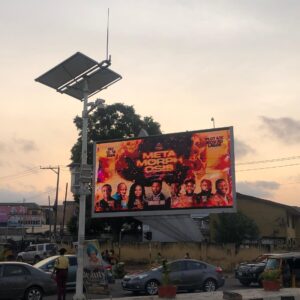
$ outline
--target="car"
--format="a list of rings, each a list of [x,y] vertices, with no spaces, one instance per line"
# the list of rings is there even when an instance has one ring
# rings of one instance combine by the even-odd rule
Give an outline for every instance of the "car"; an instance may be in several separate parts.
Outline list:
[[[32,300],[30,299],[41,300],[43,297],[43,295],[48,295],[55,294],[57,289],[56,283],[49,275],[34,267],[26,263],[18,262],[0,262],[0,299],[17,299]]]
[[[77,263],[77,259],[76,255],[69,254],[71,255],[65,255],[69,260],[68,276],[66,285],[67,289],[74,289],[76,286],[76,281]],[[54,269],[55,260],[59,257],[59,255],[55,255],[47,258],[35,264],[34,267],[35,267],[49,274],[52,274]],[[111,270],[111,265],[104,263],[104,266],[107,271],[108,282],[110,283],[114,283],[114,279]]]
[[[278,255],[273,253],[267,253],[257,256],[253,261],[249,262],[243,262],[238,265],[235,269],[235,278],[239,280],[239,281],[242,285],[247,286],[252,285],[250,284],[255,283],[261,286],[260,274],[264,271],[268,258],[269,257],[273,255]]]
[[[214,266],[202,261],[191,259],[181,259],[166,263],[170,273],[169,272],[170,282],[176,285],[178,290],[186,290],[190,292],[197,290],[210,291],[214,291],[225,284],[225,279],[221,268]],[[124,276],[121,282],[123,290],[131,291],[135,293],[144,292],[149,295],[154,295],[158,293],[158,288],[162,281],[162,266],[159,266],[148,271]]]
[[[57,254],[57,245],[54,243],[45,243],[41,244],[32,244],[28,247],[23,252],[19,252],[17,255],[17,261],[20,261],[34,264],[41,260],[53,255]]]

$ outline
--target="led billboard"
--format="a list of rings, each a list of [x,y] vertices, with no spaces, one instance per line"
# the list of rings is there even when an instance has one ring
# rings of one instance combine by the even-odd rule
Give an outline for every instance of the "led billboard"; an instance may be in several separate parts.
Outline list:
[[[94,148],[94,166],[93,217],[141,216],[162,214],[167,215],[212,212],[231,212],[235,210],[235,186],[233,140],[233,127],[177,133],[122,140],[117,140],[95,143]]]

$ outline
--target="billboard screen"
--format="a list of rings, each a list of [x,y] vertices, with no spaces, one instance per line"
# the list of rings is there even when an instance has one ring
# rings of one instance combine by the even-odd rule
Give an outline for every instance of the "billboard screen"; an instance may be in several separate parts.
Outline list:
[[[96,143],[94,147],[94,166],[93,217],[141,216],[162,214],[167,215],[197,213],[226,211],[230,212],[235,210],[235,188],[233,142],[233,127],[170,134]]]

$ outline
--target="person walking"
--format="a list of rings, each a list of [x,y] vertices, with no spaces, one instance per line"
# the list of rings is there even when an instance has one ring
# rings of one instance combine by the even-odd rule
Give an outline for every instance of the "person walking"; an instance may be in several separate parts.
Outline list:
[[[57,290],[58,300],[65,300],[66,298],[66,285],[68,274],[69,261],[67,257],[65,256],[66,250],[65,248],[61,248],[59,251],[60,255],[56,260],[54,265],[54,269],[56,273]]]

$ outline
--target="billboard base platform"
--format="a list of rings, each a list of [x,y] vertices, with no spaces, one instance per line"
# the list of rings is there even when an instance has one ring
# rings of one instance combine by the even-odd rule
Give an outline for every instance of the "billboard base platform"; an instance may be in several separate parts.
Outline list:
[[[200,230],[199,226],[191,217],[191,215],[178,215],[176,216],[154,216],[134,217],[138,220],[145,224],[149,225],[150,231],[153,232],[153,241],[166,242],[200,242],[203,240],[203,236]]]

